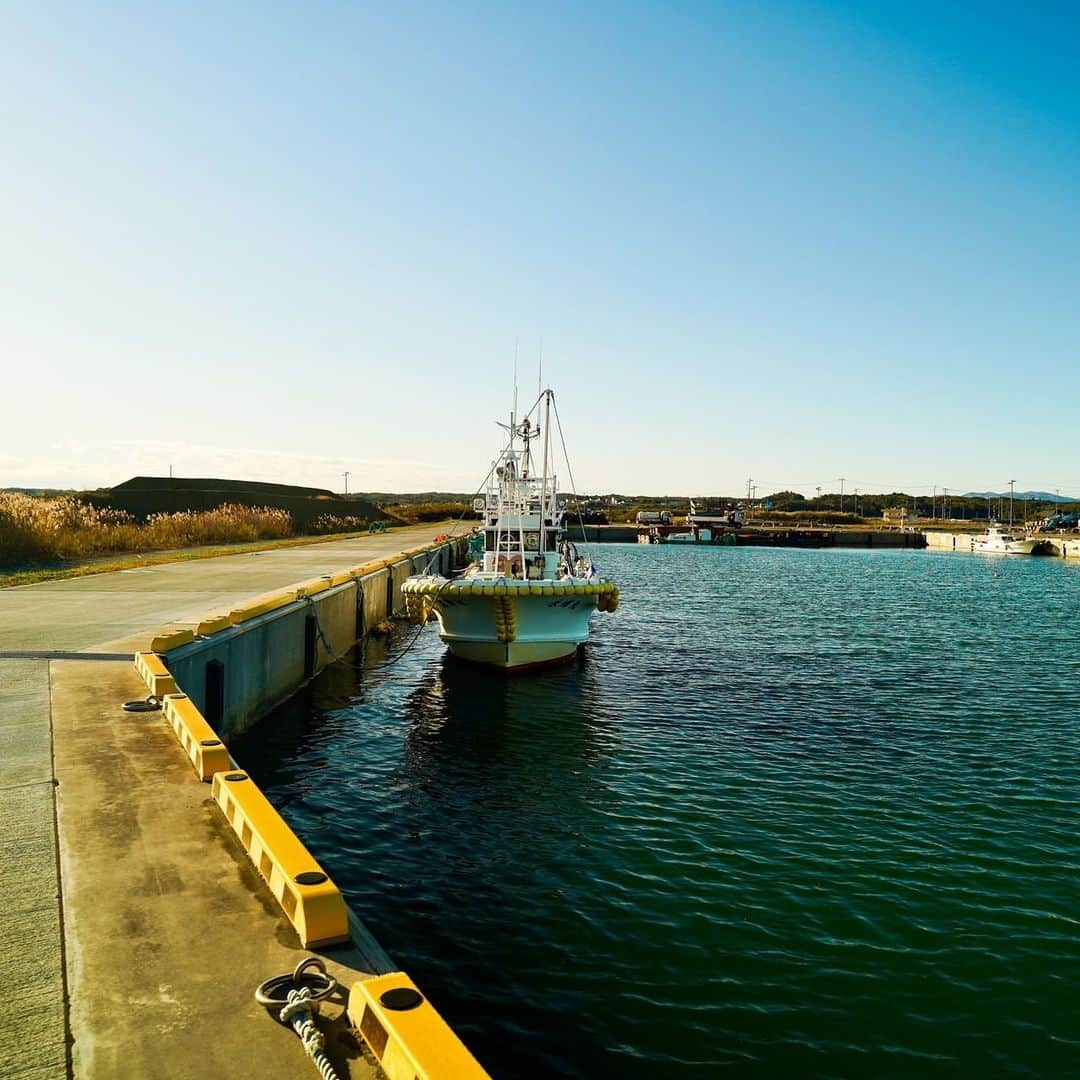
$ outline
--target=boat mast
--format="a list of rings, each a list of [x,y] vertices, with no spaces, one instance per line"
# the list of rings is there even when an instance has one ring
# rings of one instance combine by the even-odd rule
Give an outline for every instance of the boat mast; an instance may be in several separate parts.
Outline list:
[[[511,532],[509,518],[506,512],[506,501],[509,478],[507,470],[514,461],[514,449],[516,430],[517,392],[517,347],[515,343],[514,387],[513,405],[509,420],[508,430],[509,434],[508,448],[502,458],[502,463],[496,470],[497,489],[495,535],[495,544],[491,570],[497,573],[499,569],[499,560],[504,548],[504,526],[505,528],[505,545],[509,548]]]
[[[539,544],[539,553],[546,553],[546,528],[548,509],[549,438],[550,426],[550,398],[551,390],[543,391],[545,405],[543,435],[543,467],[541,493]]]

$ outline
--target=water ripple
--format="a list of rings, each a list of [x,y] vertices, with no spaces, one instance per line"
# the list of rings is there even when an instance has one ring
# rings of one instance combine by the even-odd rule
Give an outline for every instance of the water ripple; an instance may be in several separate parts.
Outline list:
[[[587,660],[552,673],[506,681],[448,663],[430,629],[399,665],[363,677],[339,665],[233,747],[236,754],[332,872],[357,910],[497,1076],[700,1076],[717,1072],[879,1076],[982,1071],[1034,1076],[1077,1072],[1080,830],[1076,631],[1080,575],[1056,559],[1001,560],[907,552],[612,547],[599,554],[624,591],[617,616],[597,619]]]

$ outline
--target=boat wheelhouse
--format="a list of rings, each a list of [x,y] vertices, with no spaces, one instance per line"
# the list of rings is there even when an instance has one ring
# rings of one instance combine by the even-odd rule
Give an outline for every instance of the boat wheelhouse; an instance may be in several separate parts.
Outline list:
[[[440,635],[456,657],[505,669],[514,669],[569,659],[587,639],[592,611],[614,611],[618,604],[618,587],[600,576],[587,555],[582,555],[564,532],[565,507],[559,503],[557,479],[551,470],[551,429],[554,393],[545,389],[521,421],[512,412],[509,424],[502,424],[508,441],[488,472],[485,495],[473,503],[481,521],[470,542],[470,564],[461,577],[449,579],[434,574],[408,578],[402,587],[413,616],[425,620],[434,616],[440,624]]]

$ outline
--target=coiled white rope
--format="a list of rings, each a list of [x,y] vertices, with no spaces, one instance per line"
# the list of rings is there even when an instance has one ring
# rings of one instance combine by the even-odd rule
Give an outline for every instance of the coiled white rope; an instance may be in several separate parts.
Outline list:
[[[301,987],[289,991],[287,1004],[279,1011],[279,1019],[284,1023],[291,1024],[303,1043],[306,1052],[318,1069],[324,1080],[339,1080],[338,1074],[324,1052],[325,1038],[315,1025],[313,1017],[316,1006],[308,987]]]
[[[340,1080],[325,1052],[325,1037],[316,1027],[314,1019],[318,1011],[318,1002],[334,991],[338,985],[337,981],[327,973],[324,962],[319,957],[308,957],[300,962],[292,972],[266,979],[255,991],[255,999],[262,1005],[275,1012],[282,1023],[291,1025],[303,1043],[305,1051],[315,1064],[324,1080]],[[285,998],[279,995],[286,987],[290,987]],[[301,979],[306,979],[309,985],[301,985]],[[308,974],[308,969],[313,969],[315,974]]]

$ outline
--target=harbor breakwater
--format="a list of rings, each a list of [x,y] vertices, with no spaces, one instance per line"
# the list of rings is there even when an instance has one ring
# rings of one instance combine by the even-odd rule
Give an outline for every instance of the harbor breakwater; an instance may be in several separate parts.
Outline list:
[[[783,525],[748,525],[724,535],[733,538],[735,546],[822,547],[851,548],[927,548],[933,550],[971,552],[976,533],[930,529],[864,529],[820,527],[811,524]],[[630,543],[647,540],[648,532],[635,524],[573,526],[567,527],[567,535],[576,542],[599,543]],[[1044,539],[1044,554],[1067,558],[1080,558],[1080,538],[1047,535]]]
[[[845,529],[816,526],[808,523],[750,525],[724,532],[723,536],[733,538],[736,546],[845,547],[916,548],[925,546],[924,534],[917,531],[893,529]],[[599,525],[579,525],[567,524],[567,536],[575,542],[606,543],[647,542],[649,537],[648,527],[634,524]]]

